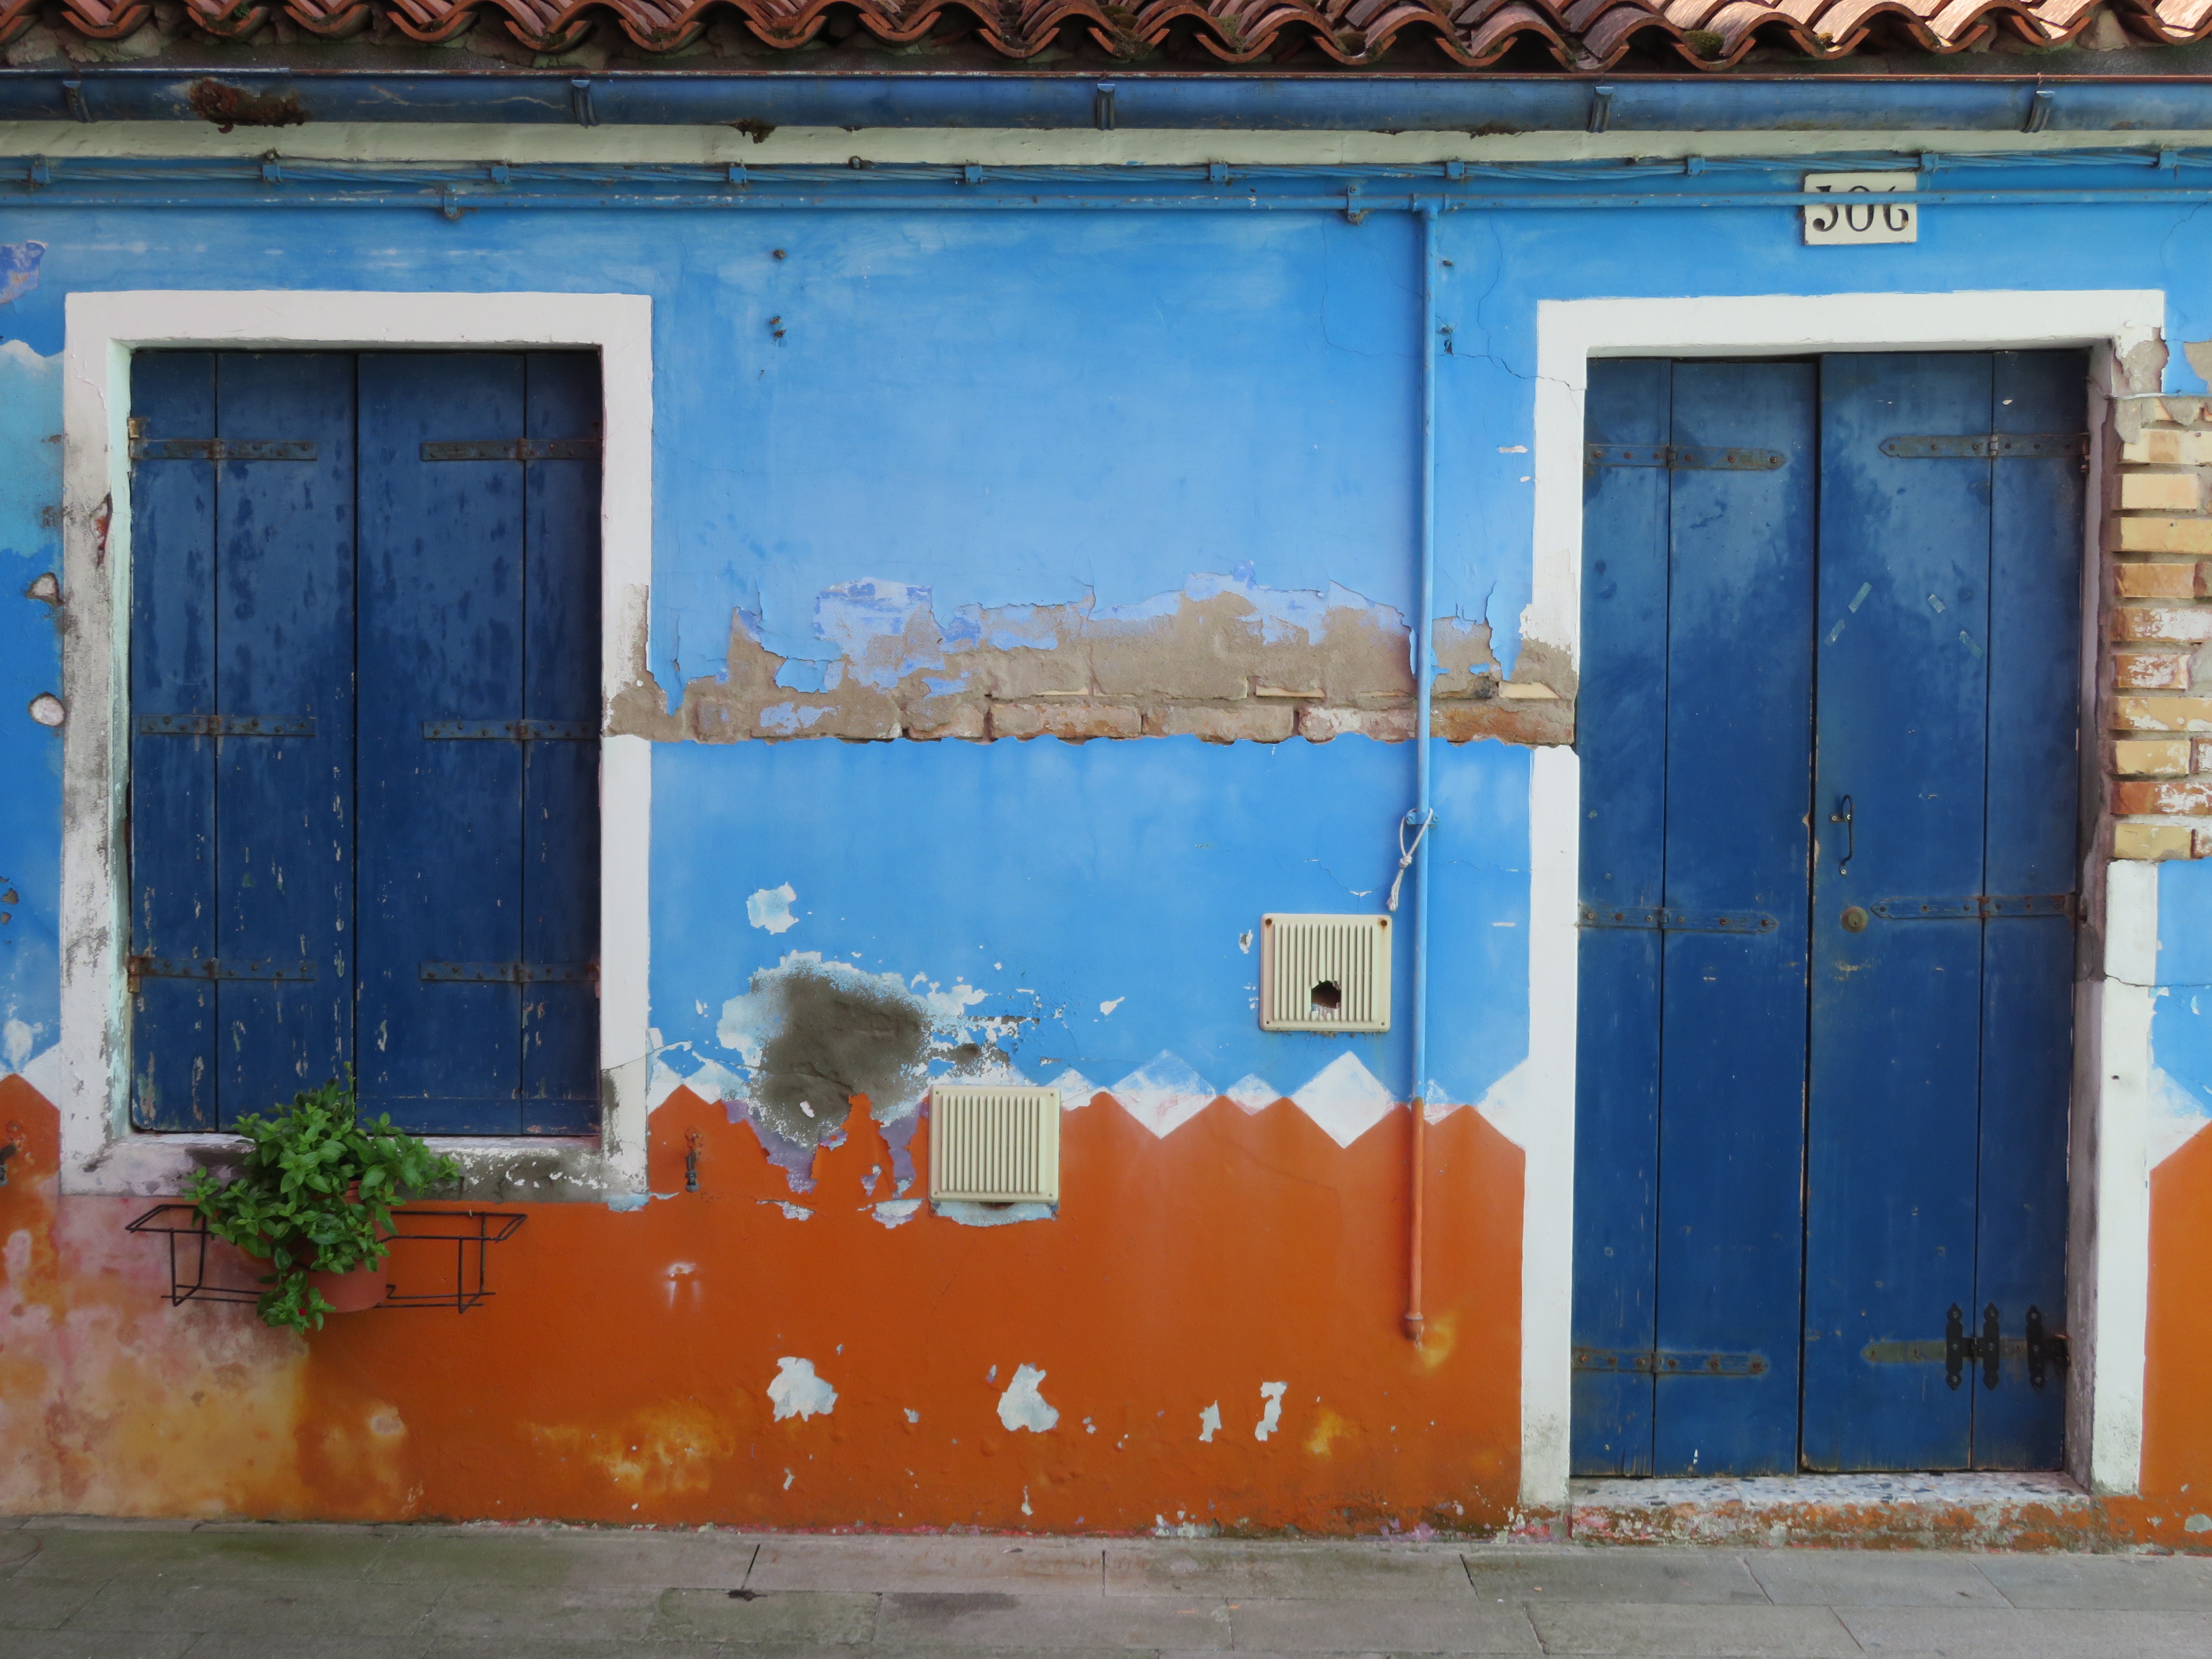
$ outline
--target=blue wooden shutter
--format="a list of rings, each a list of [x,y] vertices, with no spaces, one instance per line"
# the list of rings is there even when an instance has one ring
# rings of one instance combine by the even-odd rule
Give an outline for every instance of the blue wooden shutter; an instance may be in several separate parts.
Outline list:
[[[343,1072],[353,1052],[349,925],[352,915],[353,358],[338,354],[142,354],[134,367],[131,881],[134,1121],[154,1128],[221,1128]]]
[[[582,1133],[596,1121],[598,563],[596,364],[561,354],[374,354],[362,358],[361,809],[362,958],[359,1025],[362,1105],[418,1131],[449,1133]]]

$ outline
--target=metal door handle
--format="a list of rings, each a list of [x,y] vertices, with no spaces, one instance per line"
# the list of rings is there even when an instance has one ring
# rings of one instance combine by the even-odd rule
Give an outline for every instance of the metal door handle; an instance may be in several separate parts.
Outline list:
[[[1831,815],[1829,823],[1843,824],[1846,830],[1846,847],[1839,862],[1838,875],[1848,874],[1848,866],[1855,854],[1855,831],[1853,799],[1847,794],[1840,798],[1836,809]]]

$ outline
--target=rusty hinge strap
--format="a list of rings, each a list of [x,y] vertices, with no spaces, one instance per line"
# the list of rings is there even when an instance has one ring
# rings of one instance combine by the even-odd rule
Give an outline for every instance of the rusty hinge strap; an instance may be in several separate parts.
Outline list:
[[[601,453],[601,441],[597,438],[568,438],[438,441],[423,441],[420,448],[421,459],[426,462],[483,460],[528,461],[597,459]]]
[[[1786,457],[1783,453],[1764,449],[1706,447],[1613,445],[1589,444],[1584,449],[1588,466],[1625,466],[1677,470],[1774,471],[1786,465]]]
[[[1661,929],[1664,931],[1744,933],[1763,933],[1775,931],[1779,926],[1776,917],[1751,910],[1721,912],[1691,911],[1662,907],[1604,907],[1584,904],[1579,907],[1578,925],[1584,927]]]
[[[600,736],[595,723],[587,721],[440,720],[422,722],[422,738],[433,740],[590,741]]]
[[[556,963],[426,961],[419,964],[419,978],[427,982],[508,983],[587,982],[595,980],[598,968],[595,962]]]
[[[178,735],[202,737],[261,736],[271,737],[313,736],[316,729],[313,717],[249,717],[209,714],[137,716],[135,725],[137,735]]]
[[[2087,433],[2031,434],[1900,435],[1885,440],[1880,446],[1882,453],[1898,459],[2078,459],[2087,455]]]
[[[310,982],[318,977],[314,963],[240,958],[177,958],[135,954],[127,959],[126,970],[131,980],[149,977],[258,981],[285,981]]]
[[[1667,1350],[1620,1350],[1577,1347],[1573,1352],[1573,1369],[1584,1371],[1674,1376],[1762,1376],[1771,1369],[1771,1363],[1762,1353]]]
[[[134,460],[201,459],[204,460],[313,461],[319,459],[318,445],[312,441],[254,441],[204,438],[198,439],[133,439],[130,444],[130,457]]]
[[[1955,898],[1900,898],[1881,901],[1869,907],[1874,915],[1891,921],[2066,917],[2075,915],[2075,896],[2071,893],[2038,895],[1973,895]]]

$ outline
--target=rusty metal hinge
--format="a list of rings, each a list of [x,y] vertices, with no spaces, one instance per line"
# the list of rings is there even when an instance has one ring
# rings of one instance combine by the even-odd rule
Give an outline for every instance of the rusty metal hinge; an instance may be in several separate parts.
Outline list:
[[[143,978],[191,979],[219,981],[312,981],[318,977],[314,963],[242,958],[178,958],[136,954],[127,957],[125,965],[130,993],[135,996]]]
[[[596,437],[555,439],[514,439],[480,441],[425,441],[420,445],[420,458],[426,462],[484,460],[534,461],[560,459],[596,459],[601,454],[601,441]]]
[[[425,982],[496,983],[524,984],[560,982],[586,982],[596,980],[598,969],[596,962],[555,963],[426,961],[419,964],[419,978]]]
[[[1573,1350],[1572,1361],[1574,1370],[1589,1372],[1675,1376],[1756,1376],[1764,1375],[1772,1367],[1765,1355],[1754,1352],[1668,1350],[1620,1350],[1579,1347]]]
[[[310,462],[319,459],[318,445],[313,441],[254,441],[210,438],[134,439],[129,443],[130,458],[134,460],[162,460],[180,459]]]
[[[314,736],[316,728],[313,717],[231,716],[211,714],[138,715],[134,726],[138,736],[177,735],[202,737],[263,736]]]
[[[1880,901],[1869,907],[1875,916],[1893,921],[1970,919],[1984,920],[2034,917],[2072,917],[2075,912],[2076,898],[2073,893],[2004,896],[1982,894],[1954,898],[1901,898]]]
[[[1903,435],[1888,438],[1879,446],[1882,453],[1896,459],[2087,459],[2088,441],[2087,433],[2032,434]]]
[[[1584,904],[1578,906],[1578,926],[1586,927],[1659,929],[1663,931],[1738,933],[1763,933],[1775,931],[1779,924],[1774,916],[1753,911],[1706,912],[1650,906],[1604,907]]]
[[[1967,1367],[1979,1363],[1984,1387],[1992,1390],[1999,1385],[2004,1360],[2025,1361],[2029,1386],[2039,1390],[2045,1386],[2050,1368],[2068,1363],[2068,1341],[2064,1334],[2046,1331],[2039,1308],[2031,1306],[2027,1312],[2025,1337],[2008,1339],[2002,1334],[1999,1310],[1993,1302],[1985,1305],[1979,1335],[1967,1334],[1963,1310],[1954,1303],[1948,1310],[1943,1340],[1888,1340],[1869,1342],[1861,1356],[1873,1364],[1944,1364],[1948,1386],[1954,1391],[1963,1385]]]
[[[422,738],[431,740],[591,741],[601,735],[595,723],[587,721],[440,720],[422,721],[421,730]]]
[[[1585,446],[1586,465],[1663,468],[1668,470],[1715,470],[1767,471],[1779,469],[1787,463],[1783,453],[1766,449],[1660,445],[1615,445],[1589,444]]]

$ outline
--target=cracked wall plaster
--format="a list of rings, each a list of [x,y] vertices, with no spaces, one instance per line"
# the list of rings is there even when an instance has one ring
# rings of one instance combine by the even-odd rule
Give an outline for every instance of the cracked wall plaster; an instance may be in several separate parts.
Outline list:
[[[732,613],[726,672],[690,678],[674,711],[650,666],[645,620],[636,614],[628,681],[609,706],[609,730],[661,741],[725,742],[808,737],[859,740],[1194,736],[1211,742],[1326,740],[1347,733],[1398,742],[1413,737],[1416,695],[1404,616],[1340,586],[1323,592],[1265,588],[1243,566],[1233,574],[1194,574],[1182,589],[1132,605],[1102,609],[1091,604],[957,608],[940,618],[928,588],[872,580],[842,583],[817,595],[813,631],[828,654],[811,659],[784,657],[763,647],[757,617]],[[1487,622],[1453,617],[1433,623],[1437,676],[1431,732],[1456,743],[1487,737],[1524,744],[1571,742],[1575,678],[1567,653],[1534,640],[1522,643],[1516,680],[1503,679]]]

